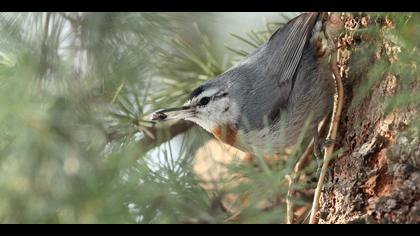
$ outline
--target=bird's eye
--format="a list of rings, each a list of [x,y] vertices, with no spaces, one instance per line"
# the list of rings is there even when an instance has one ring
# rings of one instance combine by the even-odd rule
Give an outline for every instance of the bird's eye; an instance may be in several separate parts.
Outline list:
[[[210,100],[210,98],[208,97],[204,97],[199,101],[198,105],[200,106],[204,106],[208,104]]]

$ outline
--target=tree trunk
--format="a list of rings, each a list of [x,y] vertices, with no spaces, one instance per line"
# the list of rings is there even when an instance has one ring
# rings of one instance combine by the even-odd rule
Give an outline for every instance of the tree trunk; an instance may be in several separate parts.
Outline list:
[[[417,115],[418,106],[415,105],[398,109],[388,113],[384,113],[384,101],[392,96],[397,95],[402,83],[407,83],[408,79],[401,75],[389,73],[382,75],[370,89],[366,96],[358,98],[363,82],[372,78],[367,75],[372,63],[363,65],[367,68],[357,68],[359,72],[344,78],[345,98],[337,143],[338,155],[331,161],[320,200],[319,223],[420,223],[420,145],[417,130],[411,124]],[[418,92],[418,78],[415,78],[412,88],[413,96]],[[352,71],[352,62],[348,65]],[[397,63],[391,60],[390,64]]]
[[[325,183],[324,193],[321,198],[320,223],[376,222],[381,223],[420,223],[420,173],[419,168],[420,144],[416,132],[403,132],[417,112],[413,109],[406,109],[390,113],[385,116],[382,112],[382,102],[385,97],[391,95],[395,89],[397,77],[389,75],[373,88],[370,96],[355,104],[351,104],[352,93],[354,86],[348,83],[346,87],[346,105],[343,112],[343,117],[340,127],[340,148],[344,152],[331,161],[329,174]]]

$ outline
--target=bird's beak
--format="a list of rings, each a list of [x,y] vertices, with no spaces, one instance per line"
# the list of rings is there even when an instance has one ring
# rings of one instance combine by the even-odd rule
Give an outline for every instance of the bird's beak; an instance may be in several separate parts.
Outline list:
[[[184,119],[193,116],[195,110],[193,106],[181,106],[183,107],[174,108],[162,109],[157,111],[152,114],[152,120],[158,121],[175,120]]]

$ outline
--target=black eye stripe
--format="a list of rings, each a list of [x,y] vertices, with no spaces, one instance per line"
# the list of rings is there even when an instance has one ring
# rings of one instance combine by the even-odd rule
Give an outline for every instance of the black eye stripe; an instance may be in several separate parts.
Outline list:
[[[201,86],[200,86],[193,91],[190,95],[189,100],[193,99],[193,98],[198,96],[199,95],[205,90],[205,86],[203,85]]]
[[[214,101],[215,99],[219,99],[227,96],[228,94],[229,93],[225,92],[219,95],[217,94],[213,96]]]
[[[229,94],[226,92],[222,93],[217,93],[214,95],[210,97],[202,97],[197,103],[198,106],[204,106],[208,104],[211,100],[217,100],[221,98],[225,97]]]

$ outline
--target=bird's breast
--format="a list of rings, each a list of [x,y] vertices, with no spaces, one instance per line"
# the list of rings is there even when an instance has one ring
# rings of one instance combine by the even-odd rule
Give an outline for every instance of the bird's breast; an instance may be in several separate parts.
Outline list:
[[[227,124],[225,125],[219,125],[211,129],[211,133],[219,140],[232,146],[235,146],[237,139],[237,129],[233,126],[235,125]]]
[[[289,146],[285,141],[285,137],[286,133],[278,127],[274,126],[270,126],[257,129],[246,132],[239,131],[237,135],[237,140],[236,144],[241,150],[252,153],[265,156],[269,155],[273,155],[284,154],[288,152]]]

